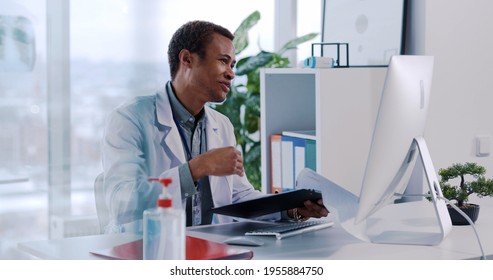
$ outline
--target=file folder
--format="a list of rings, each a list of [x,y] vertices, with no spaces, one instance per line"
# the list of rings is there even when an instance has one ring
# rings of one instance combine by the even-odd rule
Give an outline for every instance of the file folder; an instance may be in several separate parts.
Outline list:
[[[274,134],[270,136],[271,146],[271,193],[278,193],[282,192],[282,174],[281,169],[282,169],[281,146],[281,134]]]
[[[290,191],[294,190],[295,185],[294,164],[294,145],[292,137],[285,136],[281,136],[281,157],[282,161],[281,166],[281,176],[282,192]]]

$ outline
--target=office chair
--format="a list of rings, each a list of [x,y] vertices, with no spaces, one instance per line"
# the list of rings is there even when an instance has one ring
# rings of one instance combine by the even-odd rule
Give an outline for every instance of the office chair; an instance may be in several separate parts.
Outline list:
[[[105,202],[105,198],[104,177],[104,173],[100,173],[95,179],[94,188],[95,199],[96,205],[96,209],[100,227],[100,233],[104,233],[105,229],[109,222],[109,210]]]

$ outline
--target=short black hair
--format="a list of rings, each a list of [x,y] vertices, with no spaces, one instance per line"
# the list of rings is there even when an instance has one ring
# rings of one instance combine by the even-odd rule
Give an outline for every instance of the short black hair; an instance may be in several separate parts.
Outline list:
[[[174,80],[179,67],[179,60],[178,56],[181,50],[186,49],[193,53],[197,53],[200,58],[205,58],[207,45],[212,41],[212,34],[217,33],[232,40],[234,39],[234,35],[227,29],[219,25],[210,22],[197,20],[188,22],[181,26],[173,35],[168,47],[168,60],[170,68],[171,79]]]

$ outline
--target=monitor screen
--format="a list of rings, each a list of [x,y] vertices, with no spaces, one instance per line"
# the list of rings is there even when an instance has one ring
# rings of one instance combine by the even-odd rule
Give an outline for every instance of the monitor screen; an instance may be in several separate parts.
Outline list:
[[[414,139],[423,135],[427,118],[433,71],[434,58],[430,56],[396,55],[390,59],[373,134],[371,145],[363,180],[355,222],[359,223],[385,205],[400,197],[394,194],[402,194],[406,187],[414,167],[418,153]]]

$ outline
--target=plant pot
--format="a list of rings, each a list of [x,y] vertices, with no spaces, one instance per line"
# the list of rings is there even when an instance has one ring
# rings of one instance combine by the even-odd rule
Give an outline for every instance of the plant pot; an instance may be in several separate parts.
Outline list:
[[[477,219],[479,214],[480,206],[476,204],[465,204],[464,207],[460,208],[473,222],[474,224]],[[448,205],[448,209],[452,222],[453,225],[469,225],[469,222],[459,213],[452,207]]]

